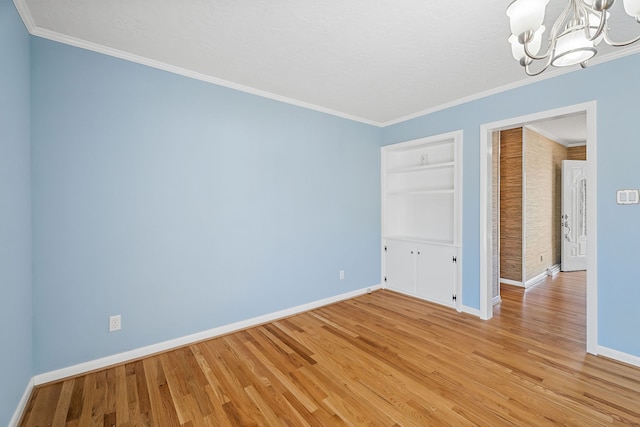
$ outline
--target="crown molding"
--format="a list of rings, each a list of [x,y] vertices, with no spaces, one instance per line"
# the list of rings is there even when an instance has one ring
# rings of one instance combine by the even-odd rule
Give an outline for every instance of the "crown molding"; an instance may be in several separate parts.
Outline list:
[[[556,68],[549,72],[542,73],[538,76],[524,79],[511,83],[464,97],[388,121],[382,122],[375,121],[321,106],[250,87],[166,63],[87,41],[38,27],[35,23],[25,0],[13,0],[16,7],[28,31],[32,35],[125,60],[224,87],[284,103],[377,127],[383,128],[424,116],[470,102],[515,89],[580,70],[576,67]],[[612,52],[590,60],[589,66],[594,66],[640,52],[640,44],[632,48]]]
[[[374,126],[381,127],[381,123],[328,108],[243,85],[177,66],[106,46],[38,27],[34,21],[25,0],[14,0],[15,5],[28,31],[31,35],[68,45],[114,57],[169,72],[253,95],[323,113],[349,120]]]
[[[581,71],[581,67],[565,67],[563,68],[556,68],[551,71],[543,73],[535,77],[530,77],[505,85],[458,99],[427,109],[389,121],[381,123],[382,128],[407,121],[470,102],[515,89],[570,73]],[[635,54],[640,52],[640,44],[632,48],[626,49],[622,51],[616,51],[590,60],[588,68]]]
[[[566,147],[571,147],[586,146],[586,141],[571,143],[564,139],[558,137],[538,128],[535,124],[525,124],[525,128],[529,129],[557,143]]]

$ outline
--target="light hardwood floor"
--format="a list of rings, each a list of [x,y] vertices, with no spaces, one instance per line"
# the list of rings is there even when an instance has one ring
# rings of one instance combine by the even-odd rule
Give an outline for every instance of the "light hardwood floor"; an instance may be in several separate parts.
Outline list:
[[[268,324],[71,379],[37,387],[23,415],[22,426],[125,426],[144,425],[167,426],[227,426],[276,425],[301,426],[364,425],[399,426],[478,425],[640,425],[640,369],[585,354],[585,273],[565,273],[525,293],[521,289],[505,286],[493,320],[486,321],[388,291],[380,291]]]

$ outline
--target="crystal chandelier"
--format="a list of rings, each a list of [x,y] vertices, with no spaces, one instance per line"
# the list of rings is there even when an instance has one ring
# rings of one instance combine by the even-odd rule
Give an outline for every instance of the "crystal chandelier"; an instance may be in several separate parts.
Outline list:
[[[618,47],[630,45],[640,40],[640,36],[630,40],[619,42],[610,39],[607,21],[610,15],[609,10],[616,0],[569,0],[566,7],[554,23],[548,38],[548,44],[545,52],[539,53],[542,46],[543,35],[546,29],[543,24],[546,6],[550,0],[514,0],[508,7],[506,12],[509,18],[512,35],[508,39],[511,45],[514,58],[524,67],[527,74],[533,76],[540,74],[546,70],[550,65],[560,67],[580,64],[583,68],[587,66],[587,61],[597,53],[596,46],[603,40],[609,45]],[[640,0],[623,0],[625,12],[640,23]],[[530,67],[535,61],[544,62],[542,68],[533,72]]]

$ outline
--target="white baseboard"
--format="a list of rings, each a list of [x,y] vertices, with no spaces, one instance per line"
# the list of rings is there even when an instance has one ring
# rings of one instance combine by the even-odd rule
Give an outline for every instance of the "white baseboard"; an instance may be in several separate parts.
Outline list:
[[[480,317],[480,310],[475,308],[463,305],[461,307],[461,312],[473,315],[477,317]]]
[[[526,281],[524,284],[525,289],[528,289],[541,282],[547,277],[547,272],[545,269],[545,271],[541,273]]]
[[[540,283],[548,277],[554,277],[558,274],[560,270],[560,264],[555,264],[555,265],[548,267],[545,271],[526,281],[524,285],[525,289],[528,289]]]
[[[369,287],[338,295],[298,306],[234,323],[217,327],[212,329],[140,348],[68,367],[40,374],[33,377],[34,384],[38,385],[60,380],[69,377],[123,363],[136,359],[215,337],[262,324],[348,299],[379,289],[382,285],[374,285]]]
[[[492,301],[492,305],[495,305],[501,303],[501,297],[502,296],[498,295],[494,297],[493,297]]]
[[[24,393],[13,415],[13,416],[9,422],[8,427],[17,427],[31,395],[32,390],[35,384],[34,382],[34,378],[31,378],[28,383]]]
[[[635,366],[640,367],[640,357],[602,346],[598,346],[598,355],[602,356],[622,362],[631,365]]]
[[[500,278],[499,280],[500,282],[501,283],[514,286],[523,287],[524,287],[524,283],[520,281],[515,281],[507,279]]]
[[[561,266],[560,264],[556,264],[548,268],[547,269],[547,275],[553,277],[555,277],[561,270]]]

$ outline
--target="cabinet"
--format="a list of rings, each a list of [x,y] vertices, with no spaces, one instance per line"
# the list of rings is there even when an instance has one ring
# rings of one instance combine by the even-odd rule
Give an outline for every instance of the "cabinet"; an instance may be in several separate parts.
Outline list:
[[[382,212],[383,278],[386,287],[448,306],[460,308],[459,291],[461,236],[462,131],[382,147]]]
[[[450,307],[457,307],[456,270],[457,250],[454,246],[414,242],[401,240],[387,239],[384,249],[387,267],[386,278],[386,287]]]

